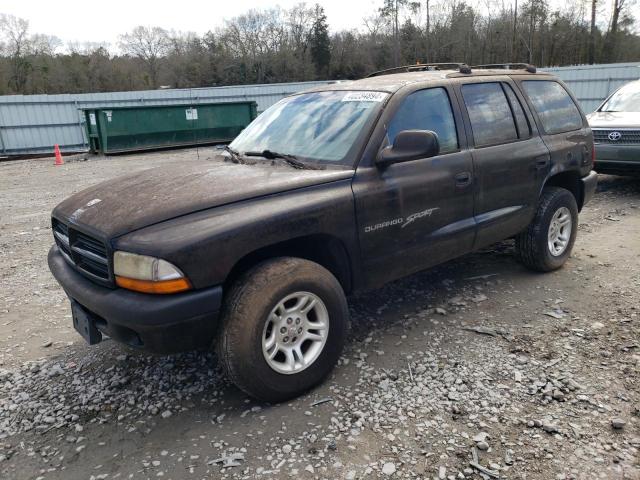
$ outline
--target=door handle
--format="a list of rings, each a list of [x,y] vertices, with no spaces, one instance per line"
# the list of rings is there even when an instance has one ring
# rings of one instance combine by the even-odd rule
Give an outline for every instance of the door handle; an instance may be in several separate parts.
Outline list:
[[[455,180],[456,186],[461,187],[468,186],[471,182],[472,177],[470,172],[462,172],[455,175]]]
[[[541,169],[546,168],[549,164],[549,159],[545,157],[541,157],[543,158],[537,158],[536,161],[536,169]]]

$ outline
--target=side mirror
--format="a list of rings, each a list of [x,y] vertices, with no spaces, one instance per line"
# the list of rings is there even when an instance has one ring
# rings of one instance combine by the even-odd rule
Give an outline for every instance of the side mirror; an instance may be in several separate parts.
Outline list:
[[[428,130],[405,130],[398,133],[395,138],[392,146],[385,147],[379,154],[376,160],[376,164],[383,169],[391,164],[432,157],[438,154],[440,149],[438,137],[435,132]]]

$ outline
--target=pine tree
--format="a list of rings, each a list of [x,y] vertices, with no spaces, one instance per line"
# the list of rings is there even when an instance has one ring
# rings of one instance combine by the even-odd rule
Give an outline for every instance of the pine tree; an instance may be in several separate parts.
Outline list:
[[[311,51],[311,58],[316,70],[316,74],[320,77],[327,77],[328,73],[331,56],[330,45],[330,39],[328,29],[327,17],[322,6],[316,3],[314,14],[315,17],[311,33],[310,45]]]

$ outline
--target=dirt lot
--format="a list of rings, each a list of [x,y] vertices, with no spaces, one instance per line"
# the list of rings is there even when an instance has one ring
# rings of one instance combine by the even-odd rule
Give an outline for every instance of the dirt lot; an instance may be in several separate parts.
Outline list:
[[[274,406],[254,403],[220,377],[213,356],[202,352],[160,358],[133,352],[109,341],[89,349],[72,330],[67,299],[46,268],[46,254],[52,242],[48,213],[65,196],[104,179],[173,161],[186,162],[209,151],[200,149],[67,163],[63,168],[32,160],[0,164],[0,478],[5,479],[199,479],[248,478],[353,479],[371,478],[640,479],[640,180],[601,176],[597,198],[581,213],[578,239],[571,259],[564,269],[548,275],[533,274],[514,262],[510,241],[350,299],[353,329],[339,366],[321,387],[294,401]]]

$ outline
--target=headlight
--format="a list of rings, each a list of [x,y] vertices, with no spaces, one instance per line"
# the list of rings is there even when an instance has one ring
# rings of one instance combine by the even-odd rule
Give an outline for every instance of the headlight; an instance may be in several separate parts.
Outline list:
[[[158,258],[121,251],[115,251],[114,256],[114,272],[117,285],[123,288],[140,292],[161,294],[174,293],[189,290],[191,286],[188,280],[180,270],[169,262]]]

